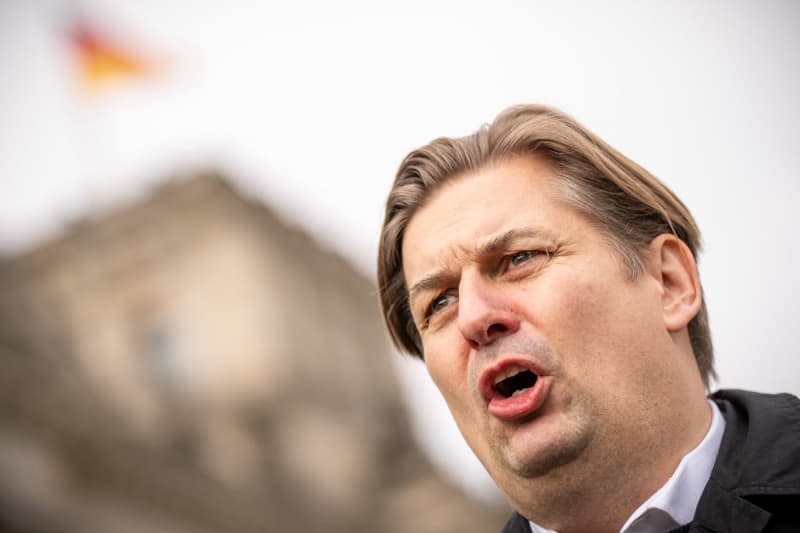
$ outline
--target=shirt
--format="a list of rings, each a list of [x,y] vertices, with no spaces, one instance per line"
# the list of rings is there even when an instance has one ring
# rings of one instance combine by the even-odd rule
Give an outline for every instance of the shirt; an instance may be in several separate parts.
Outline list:
[[[711,425],[704,439],[691,451],[685,455],[668,481],[632,513],[621,529],[619,533],[661,533],[691,522],[701,495],[708,481],[717,457],[724,432],[725,424],[718,407],[709,400],[712,412],[712,420]],[[529,522],[532,533],[558,533],[537,525],[533,522]]]

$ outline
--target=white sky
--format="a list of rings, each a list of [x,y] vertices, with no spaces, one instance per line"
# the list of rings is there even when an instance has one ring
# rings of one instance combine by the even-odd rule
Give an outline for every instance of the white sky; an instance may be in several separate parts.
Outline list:
[[[800,61],[800,3],[789,1],[619,1],[608,7],[598,2],[464,1],[386,3],[302,1],[295,2],[156,0],[128,1],[0,0],[0,247],[12,251],[50,234],[77,214],[112,206],[165,177],[213,165],[240,179],[238,183],[372,276],[383,202],[397,166],[407,151],[440,135],[465,135],[512,103],[541,102],[558,106],[660,177],[681,196],[697,217],[707,244],[700,264],[714,333],[721,386],[800,393],[800,277],[796,276],[800,189]],[[106,29],[150,51],[165,62],[164,75],[89,100],[77,92],[64,35],[66,20],[78,8]],[[436,391],[431,388],[421,366],[397,359],[424,447],[454,475],[482,491],[486,479],[459,439]]]

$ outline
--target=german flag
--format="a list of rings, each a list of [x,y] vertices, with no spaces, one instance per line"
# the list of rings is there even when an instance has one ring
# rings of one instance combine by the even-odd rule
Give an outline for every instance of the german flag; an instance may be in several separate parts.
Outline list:
[[[89,92],[97,92],[111,86],[115,86],[133,79],[146,77],[155,71],[154,66],[143,54],[123,45],[106,35],[102,34],[87,22],[81,20],[75,22],[70,29],[69,34],[70,43],[77,60],[79,69],[78,75],[81,86]]]

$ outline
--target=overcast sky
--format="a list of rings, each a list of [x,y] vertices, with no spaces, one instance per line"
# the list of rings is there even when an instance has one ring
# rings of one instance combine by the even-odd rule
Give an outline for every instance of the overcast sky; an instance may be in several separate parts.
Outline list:
[[[362,271],[372,276],[382,209],[395,169],[407,151],[440,135],[465,135],[513,103],[542,102],[561,108],[661,178],[681,196],[694,213],[704,234],[705,250],[700,266],[712,323],[721,386],[800,393],[800,286],[796,204],[800,198],[800,61],[800,2],[650,1],[595,2],[463,1],[394,3],[301,1],[289,2],[160,0],[118,1],[0,0],[0,247],[9,252],[53,234],[75,215],[110,208],[169,176],[214,166],[235,177],[239,186],[275,207],[285,219],[308,230],[320,243],[345,255]],[[159,63],[159,75],[90,98],[78,90],[65,33],[68,21],[78,12]],[[420,367],[397,358],[425,449],[470,486],[485,487],[487,482],[454,431],[440,399]]]

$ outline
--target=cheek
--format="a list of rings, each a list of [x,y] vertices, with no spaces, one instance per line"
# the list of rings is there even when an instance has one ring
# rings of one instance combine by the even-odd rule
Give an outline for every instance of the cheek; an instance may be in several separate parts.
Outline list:
[[[459,344],[457,339],[448,339],[449,337],[440,339],[425,348],[425,365],[430,376],[454,414],[464,408],[469,401],[469,384],[467,362],[468,355],[459,353],[458,348]]]
[[[608,329],[609,314],[608,303],[609,296],[602,287],[577,275],[560,277],[543,290],[538,298],[541,308],[540,317],[541,322],[546,323],[552,341],[560,345],[584,345],[605,336]]]
[[[565,285],[568,289],[560,291],[560,297],[553,304],[558,322],[553,322],[555,347],[564,355],[564,364],[569,370],[573,377],[594,389],[593,383],[603,390],[618,387],[625,387],[632,382],[633,374],[640,374],[640,366],[647,364],[647,356],[656,340],[658,315],[648,299],[635,282],[621,281],[606,283],[596,283],[591,280],[573,278]]]

